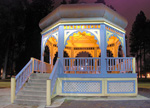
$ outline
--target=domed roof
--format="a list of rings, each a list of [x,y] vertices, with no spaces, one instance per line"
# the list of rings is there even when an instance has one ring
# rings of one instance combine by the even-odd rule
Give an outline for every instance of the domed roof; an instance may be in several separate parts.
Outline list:
[[[41,29],[44,29],[52,24],[53,24],[58,21],[63,22],[72,21],[72,22],[76,21],[81,22],[88,21],[101,21],[105,19],[119,26],[124,29],[127,25],[127,20],[116,12],[105,5],[101,3],[94,3],[92,4],[69,4],[61,5],[53,11],[50,13],[40,21],[39,25]]]

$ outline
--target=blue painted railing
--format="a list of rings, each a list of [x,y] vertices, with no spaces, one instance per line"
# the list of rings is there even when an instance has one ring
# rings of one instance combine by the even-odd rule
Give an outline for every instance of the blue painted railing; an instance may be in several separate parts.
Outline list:
[[[112,72],[117,73],[117,72],[120,73],[134,73],[133,70],[135,67],[134,65],[133,65],[135,61],[134,62],[133,57],[119,57],[115,58],[111,57],[107,57],[106,60],[106,69],[108,73],[114,73]]]
[[[17,94],[19,91],[23,86],[30,76],[34,71],[37,72],[41,72],[48,73],[52,72],[50,71],[51,69],[51,65],[47,63],[41,61],[34,58],[31,58],[31,59],[24,67],[16,76],[15,78],[16,82],[16,89],[15,93]],[[43,65],[43,69],[42,67]]]
[[[51,88],[50,86],[51,90],[51,96],[54,90],[55,86],[58,76],[59,70],[58,65],[59,67],[59,60],[58,58],[55,64],[53,69],[49,78],[51,81]]]
[[[17,75],[15,78],[16,80],[16,93],[15,91],[16,95],[18,92],[22,87],[29,77],[33,71],[33,59],[31,59],[25,66]]]
[[[82,58],[63,58],[64,68],[64,73],[80,74],[80,73],[85,74],[100,74],[101,68],[101,58],[96,58],[84,57]]]

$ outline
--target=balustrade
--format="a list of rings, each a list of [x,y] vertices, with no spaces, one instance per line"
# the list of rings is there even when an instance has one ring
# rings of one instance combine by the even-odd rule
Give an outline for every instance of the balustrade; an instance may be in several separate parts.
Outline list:
[[[116,58],[108,57],[106,59],[106,67],[107,73],[134,73],[133,70],[133,68],[135,68],[133,64],[136,62],[134,61],[133,57],[120,57]]]
[[[49,64],[33,58],[31,58],[31,59],[24,67],[17,75],[15,78],[16,80],[16,93],[15,91],[16,95],[20,89],[21,89],[24,84],[28,79],[30,77],[31,73],[35,72],[39,72],[50,73],[52,69],[52,66]]]
[[[84,57],[82,58],[64,58],[63,63],[64,61],[64,73],[69,73],[78,74],[82,73],[89,74],[100,74],[101,68],[101,58],[90,58]]]

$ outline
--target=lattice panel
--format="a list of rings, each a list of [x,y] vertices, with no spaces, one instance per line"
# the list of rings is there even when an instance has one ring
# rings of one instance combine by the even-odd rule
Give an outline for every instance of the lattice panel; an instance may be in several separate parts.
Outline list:
[[[64,81],[62,82],[63,84],[63,93],[101,93],[101,92],[102,86],[101,88],[102,84],[101,81]]]
[[[108,89],[107,87],[108,93],[131,93],[135,92],[135,82],[133,81],[128,82],[130,81],[108,81],[108,87],[107,85]]]

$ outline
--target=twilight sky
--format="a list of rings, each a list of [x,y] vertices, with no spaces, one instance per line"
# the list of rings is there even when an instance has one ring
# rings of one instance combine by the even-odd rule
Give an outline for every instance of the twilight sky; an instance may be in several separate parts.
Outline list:
[[[126,32],[127,36],[129,37],[129,34],[132,28],[132,25],[135,20],[137,14],[142,10],[145,14],[148,20],[149,18],[150,20],[150,0],[105,0],[106,4],[111,5],[116,9],[118,13],[126,18],[128,22],[128,26],[126,28]],[[97,0],[80,0],[80,2],[83,1],[81,2],[93,3]],[[63,0],[55,0],[55,3],[58,4]],[[128,37],[128,40],[130,39]],[[68,1],[70,0],[65,0]],[[128,52],[129,54],[129,49]]]

